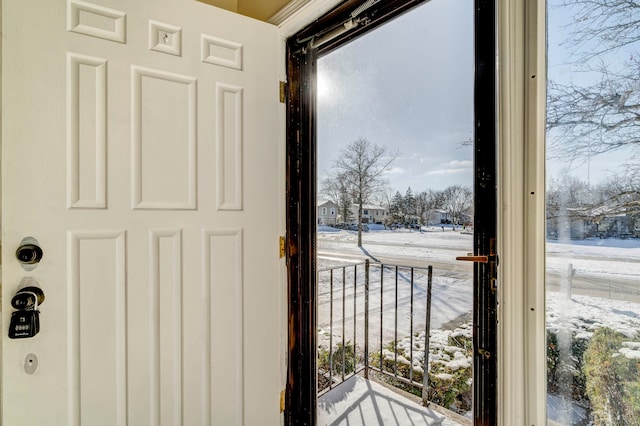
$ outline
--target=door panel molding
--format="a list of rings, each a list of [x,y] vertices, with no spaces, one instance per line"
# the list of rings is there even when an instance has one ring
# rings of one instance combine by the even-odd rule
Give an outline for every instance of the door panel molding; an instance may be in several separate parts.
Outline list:
[[[107,128],[107,59],[67,52],[67,208],[89,208],[106,209],[106,191],[107,181],[106,170],[107,154],[106,150]]]
[[[132,115],[131,119],[132,159],[132,208],[166,210],[178,209],[191,210],[196,209],[196,182],[197,178],[196,161],[197,129],[197,78],[190,76],[133,65],[131,71]]]
[[[67,27],[68,31],[121,43],[126,43],[126,13],[122,11],[79,0],[69,0],[68,6]],[[88,15],[92,17],[88,19],[82,19]]]
[[[91,423],[95,415],[107,422],[116,425],[125,425],[127,416],[127,353],[128,349],[126,304],[127,282],[126,276],[127,236],[126,231],[110,231],[93,230],[89,231],[72,231],[68,233],[68,301],[68,351],[67,356],[69,387],[68,398],[69,424],[76,425]],[[112,382],[104,383],[105,372]]]

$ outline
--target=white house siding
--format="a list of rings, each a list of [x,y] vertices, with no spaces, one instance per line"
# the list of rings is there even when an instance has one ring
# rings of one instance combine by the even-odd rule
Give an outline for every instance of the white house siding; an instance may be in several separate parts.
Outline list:
[[[388,210],[384,207],[375,205],[363,205],[362,220],[363,223],[384,223],[386,218],[388,214]],[[358,214],[358,205],[353,204],[350,209],[352,214],[352,217],[357,218]]]
[[[319,202],[317,209],[317,216],[319,225],[335,225],[337,221],[336,219],[337,217],[338,209],[337,205],[330,201]]]

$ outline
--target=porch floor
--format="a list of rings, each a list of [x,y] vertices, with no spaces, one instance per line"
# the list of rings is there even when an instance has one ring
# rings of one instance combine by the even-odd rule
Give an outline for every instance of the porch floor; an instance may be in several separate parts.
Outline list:
[[[318,426],[333,426],[344,425],[352,426],[361,425],[372,426],[376,425],[385,426],[425,425],[458,426],[466,424],[468,422],[453,419],[432,409],[423,406],[374,381],[368,380],[358,376],[353,376],[342,384],[318,398]]]

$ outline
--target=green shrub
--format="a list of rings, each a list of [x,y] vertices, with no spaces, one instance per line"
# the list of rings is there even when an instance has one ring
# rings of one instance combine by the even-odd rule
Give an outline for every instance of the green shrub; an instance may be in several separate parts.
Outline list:
[[[355,367],[357,362],[355,354],[355,350],[353,345],[349,340],[343,348],[342,343],[338,343],[336,349],[330,354],[329,349],[322,348],[318,350],[318,363],[317,367],[319,371],[328,373],[331,366],[333,367],[329,375],[341,375],[343,371],[343,354],[344,356],[344,374],[347,375],[355,371]]]
[[[450,346],[459,348],[463,349],[471,356],[473,349],[473,340],[472,336],[466,336],[460,333],[453,333],[448,336],[448,343]]]
[[[408,363],[402,362],[400,357],[397,367],[393,355],[383,357],[382,368],[380,366],[380,352],[376,352],[370,355],[370,367],[380,368],[387,373],[396,374],[400,377],[413,380],[413,381],[421,384],[423,380],[423,372],[419,369],[412,368]],[[395,342],[392,342],[387,345],[386,349],[393,354],[395,349]],[[398,350],[398,356],[408,358],[402,350]],[[408,388],[403,387],[404,390],[408,390]]]
[[[547,386],[550,393],[560,393],[561,384],[568,382],[573,400],[580,401],[584,404],[588,405],[586,394],[586,378],[582,368],[583,363],[584,353],[589,343],[589,339],[578,338],[572,333],[570,348],[570,356],[563,358],[558,342],[558,335],[553,331],[547,329]]]
[[[586,392],[591,402],[594,425],[609,425],[616,426],[640,424],[640,390],[638,360],[628,359],[619,352],[626,338],[622,334],[607,327],[598,329],[594,334],[584,355],[584,369],[586,377]]]
[[[460,413],[464,413],[472,409],[472,391],[471,387],[472,379],[472,368],[460,368],[454,371],[439,363],[432,363],[429,373],[429,386],[428,399],[436,404]]]

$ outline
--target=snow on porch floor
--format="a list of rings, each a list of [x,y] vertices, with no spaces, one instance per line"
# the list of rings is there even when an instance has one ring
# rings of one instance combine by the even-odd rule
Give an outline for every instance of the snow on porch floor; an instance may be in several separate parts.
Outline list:
[[[353,376],[342,384],[318,398],[318,426],[333,426],[344,425],[352,426],[361,425],[372,426],[376,425],[385,426],[425,425],[458,426],[462,424],[406,398],[376,382],[365,379],[359,376]]]

